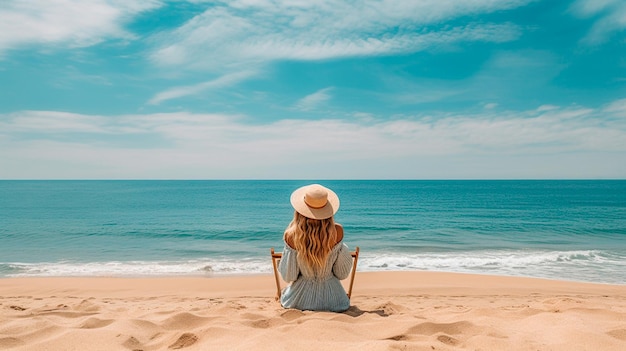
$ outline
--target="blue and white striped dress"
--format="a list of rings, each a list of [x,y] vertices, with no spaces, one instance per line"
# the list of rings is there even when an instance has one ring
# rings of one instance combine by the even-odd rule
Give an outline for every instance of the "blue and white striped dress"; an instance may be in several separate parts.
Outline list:
[[[287,282],[293,282],[283,290],[281,296],[281,303],[283,307],[304,310],[329,311],[340,312],[347,310],[350,306],[350,301],[340,281],[348,277],[352,266],[352,258],[348,247],[341,241],[332,248],[328,256],[326,268],[317,277],[307,270],[302,270],[298,261],[297,251],[286,244],[278,268],[283,279]]]

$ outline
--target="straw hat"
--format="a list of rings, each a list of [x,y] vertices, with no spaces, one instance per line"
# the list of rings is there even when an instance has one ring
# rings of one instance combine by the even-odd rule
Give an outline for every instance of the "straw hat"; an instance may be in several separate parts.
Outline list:
[[[306,217],[314,219],[326,219],[331,217],[336,213],[339,208],[339,199],[335,192],[319,184],[312,184],[296,189],[291,195],[290,201],[293,207],[296,211]]]

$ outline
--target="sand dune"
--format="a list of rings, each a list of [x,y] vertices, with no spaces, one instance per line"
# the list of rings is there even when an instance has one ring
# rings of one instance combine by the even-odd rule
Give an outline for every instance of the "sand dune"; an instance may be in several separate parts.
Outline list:
[[[322,349],[357,350],[626,350],[626,286],[589,284],[535,279],[424,272],[357,273],[351,308],[345,313],[315,312],[283,309],[274,299],[274,282],[271,276],[215,278],[20,278],[0,279],[0,350],[318,350]]]

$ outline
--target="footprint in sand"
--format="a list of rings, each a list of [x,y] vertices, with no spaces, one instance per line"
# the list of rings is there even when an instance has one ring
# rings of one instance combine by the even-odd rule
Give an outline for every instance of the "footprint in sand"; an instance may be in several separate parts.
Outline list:
[[[626,341],[626,329],[615,329],[617,330],[613,330],[606,333],[607,334],[613,337],[621,340]]]
[[[302,311],[298,310],[289,310],[279,315],[285,320],[290,322],[305,316],[305,315]]]
[[[446,323],[439,323],[427,322],[419,324],[409,329],[406,334],[431,335],[439,333],[449,334],[456,335],[466,333],[475,333],[480,332],[480,328],[478,328],[472,323],[468,321],[458,321],[460,322]]]
[[[139,340],[132,336],[130,336],[122,345],[127,348],[133,350],[140,350],[143,345]]]
[[[403,312],[407,309],[406,308],[400,305],[395,304],[391,302],[387,302],[387,303],[381,305],[376,308],[377,310],[381,310],[384,315],[387,316]]]
[[[389,340],[400,341],[401,341],[410,339],[408,335],[401,334],[399,335],[393,336],[385,339]]]
[[[21,339],[13,337],[7,337],[5,338],[0,338],[0,349],[6,349],[20,346],[24,344],[24,343]]]
[[[458,344],[459,342],[459,340],[447,335],[439,335],[437,338],[437,340],[447,345],[449,345],[453,346]]]
[[[562,297],[558,298],[553,298],[545,300],[542,302],[546,305],[556,305],[569,307],[573,307],[583,303],[584,302],[580,300],[567,297]]]
[[[162,327],[169,330],[178,330],[198,327],[206,323],[209,319],[205,317],[201,317],[187,312],[183,312],[172,316],[163,321],[161,324]]]
[[[188,347],[194,344],[198,341],[198,338],[195,334],[191,333],[184,333],[171,345],[167,348],[172,349],[179,349],[183,348]]]
[[[237,310],[242,310],[247,308],[246,306],[235,302],[231,302],[228,306]]]
[[[90,318],[81,324],[80,328],[85,329],[92,329],[101,328],[109,325],[115,321],[113,320],[106,320],[95,318]]]
[[[259,320],[248,322],[246,324],[254,328],[262,329],[266,329],[271,327],[272,326],[272,322],[271,321],[266,319],[261,319],[263,320]]]
[[[266,317],[261,315],[250,313],[246,313],[241,316],[242,318],[246,320],[243,324],[250,326],[254,328],[259,328],[263,329],[268,328],[272,325],[271,324],[270,320],[265,318]]]
[[[75,306],[74,305],[74,310],[84,312],[98,312],[100,309],[100,307],[91,302],[87,300],[82,300],[82,302]]]

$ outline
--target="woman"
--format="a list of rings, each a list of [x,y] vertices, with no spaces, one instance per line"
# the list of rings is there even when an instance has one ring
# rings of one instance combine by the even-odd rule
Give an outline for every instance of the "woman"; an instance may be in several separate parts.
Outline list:
[[[349,275],[352,263],[352,258],[348,248],[343,242],[343,228],[335,222],[333,217],[339,207],[339,199],[333,191],[318,184],[313,184],[296,189],[291,196],[291,204],[295,210],[293,219],[285,231],[284,235],[285,247],[278,268],[284,280],[293,283],[284,289],[281,295],[281,303],[283,307],[304,310],[316,310],[342,312],[350,308],[350,302],[340,281]]]

